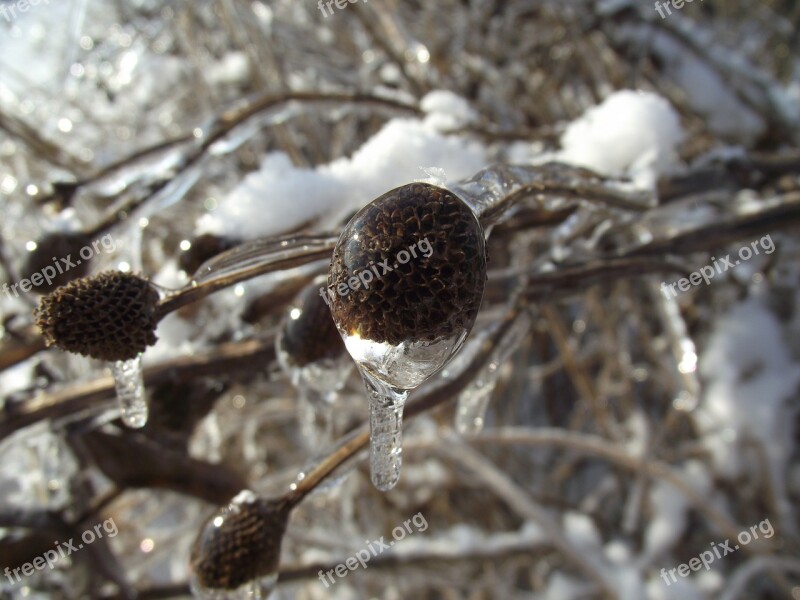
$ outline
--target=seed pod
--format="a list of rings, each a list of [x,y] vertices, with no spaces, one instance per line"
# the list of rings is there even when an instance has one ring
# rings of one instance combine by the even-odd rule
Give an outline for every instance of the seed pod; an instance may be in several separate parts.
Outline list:
[[[49,284],[45,278],[41,285],[32,287],[33,292],[44,294],[48,293],[71,281],[87,274],[89,267],[89,261],[78,258],[80,250],[90,245],[91,239],[82,232],[53,232],[46,235],[37,242],[36,249],[27,255],[21,268],[22,278],[30,280],[33,275],[38,274],[43,275],[48,274]]]
[[[34,312],[36,323],[48,346],[56,346],[67,351],[107,361],[122,361],[134,358],[157,340],[155,333],[157,325],[156,309],[159,301],[159,293],[148,281],[138,276],[118,271],[108,271],[94,276],[77,279],[43,297],[38,308]]]
[[[293,304],[299,312],[299,317],[286,319],[281,342],[282,350],[287,354],[295,366],[302,367],[327,359],[336,359],[345,352],[345,347],[334,322],[327,304],[320,295],[320,284],[312,284],[302,291]],[[323,289],[323,294],[328,291]]]
[[[206,590],[234,590],[246,584],[274,576],[278,571],[281,545],[291,509],[290,505],[284,500],[265,500],[257,497],[249,491],[244,491],[227,506],[209,519],[196,540],[192,551],[191,564],[195,584]]]
[[[239,242],[235,240],[211,234],[203,234],[192,240],[189,249],[181,252],[178,258],[178,264],[181,269],[190,275],[194,274],[204,262],[236,246]]]
[[[355,215],[343,232],[335,249],[329,274],[329,282],[334,293],[331,310],[335,320],[346,336],[357,335],[363,339],[395,345],[405,342],[432,341],[471,327],[479,309],[486,279],[485,241],[482,229],[475,215],[467,205],[448,190],[424,183],[413,183],[394,189],[370,203]],[[368,271],[374,277],[367,283]]]

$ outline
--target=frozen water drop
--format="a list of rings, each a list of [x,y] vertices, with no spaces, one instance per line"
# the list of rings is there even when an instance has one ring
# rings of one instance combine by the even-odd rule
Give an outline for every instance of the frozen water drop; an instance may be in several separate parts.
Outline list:
[[[131,428],[141,428],[146,425],[148,418],[148,407],[145,392],[141,362],[141,353],[137,357],[128,360],[112,362],[110,366],[113,376],[122,419],[125,425]]]
[[[195,598],[202,600],[265,600],[269,598],[274,590],[278,575],[277,573],[255,580],[248,582],[233,590],[220,590],[203,587],[194,576],[192,577],[191,584],[192,593]]]
[[[329,288],[336,291],[331,300],[331,312],[348,351],[360,370],[368,392],[371,435],[371,467],[373,484],[380,490],[390,490],[398,481],[401,466],[403,405],[408,394],[443,367],[460,348],[473,325],[481,302],[486,276],[485,243],[484,233],[474,213],[461,199],[444,189],[427,183],[413,183],[390,191],[366,206],[352,218],[337,242],[328,278]]]

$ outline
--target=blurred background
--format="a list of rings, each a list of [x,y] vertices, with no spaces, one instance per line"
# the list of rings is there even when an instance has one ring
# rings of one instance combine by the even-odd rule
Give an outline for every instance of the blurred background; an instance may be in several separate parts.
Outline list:
[[[277,496],[338,438],[366,421],[364,386],[338,342],[321,391],[309,383],[319,376],[286,357],[287,324],[303,313],[302,291],[328,270],[327,259],[253,278],[180,309],[160,322],[157,342],[143,357],[151,417],[144,429],[128,429],[119,421],[112,380],[104,363],[44,347],[31,313],[50,286],[18,284],[69,256],[76,262],[55,283],[111,269],[142,274],[166,290],[189,285],[202,263],[240,244],[289,235],[338,234],[353,213],[383,192],[412,181],[456,182],[492,164],[569,164],[573,192],[531,191],[490,231],[488,291],[464,352],[428,385],[456,382],[447,401],[405,423],[404,469],[398,487],[384,495],[372,487],[363,453],[296,508],[284,539],[276,598],[335,599],[800,599],[800,560],[798,556],[800,327],[800,4],[792,0],[715,0],[656,2],[633,0],[363,0],[356,2],[209,0],[183,1],[1,0],[0,13],[0,407],[0,598],[189,598],[189,553],[204,520],[243,488]],[[392,547],[333,583],[318,577],[420,513],[425,518]],[[19,568],[90,529],[98,539],[27,576]],[[646,201],[631,207],[597,199],[605,189],[636,193]],[[501,337],[496,334],[520,294],[528,301]],[[710,264],[712,279],[679,286],[676,282]],[[711,548],[719,551],[707,567],[690,562]],[[312,341],[324,325],[291,333]],[[322,424],[315,409],[333,403]],[[572,193],[591,178],[592,191]]]

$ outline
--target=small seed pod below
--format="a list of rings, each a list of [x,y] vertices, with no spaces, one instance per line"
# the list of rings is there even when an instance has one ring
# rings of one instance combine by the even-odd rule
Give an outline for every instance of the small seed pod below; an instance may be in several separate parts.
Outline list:
[[[148,347],[156,342],[155,332],[157,324],[156,311],[160,294],[148,281],[136,275],[115,271],[107,271],[94,276],[74,280],[43,298],[35,312],[35,320],[48,346],[56,346],[67,351],[111,362],[133,360]]]
[[[448,190],[424,183],[413,183],[394,189],[370,203],[355,215],[342,234],[335,250],[329,275],[329,283],[335,294],[331,309],[335,320],[345,335],[357,335],[362,339],[395,345],[405,342],[431,341],[450,336],[457,331],[471,328],[480,306],[486,278],[485,242],[483,232],[477,218],[465,203]]]
[[[192,586],[195,596],[200,598],[239,597],[266,597],[277,580],[281,546],[291,509],[290,505],[284,500],[264,500],[246,489],[208,520],[195,542],[191,557]]]

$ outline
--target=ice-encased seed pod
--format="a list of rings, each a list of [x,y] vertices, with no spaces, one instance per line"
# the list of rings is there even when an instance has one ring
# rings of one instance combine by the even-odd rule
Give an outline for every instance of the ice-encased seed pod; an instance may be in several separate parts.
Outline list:
[[[128,427],[143,428],[148,421],[148,406],[146,401],[141,363],[141,353],[156,342],[157,310],[160,297],[159,291],[146,280],[138,276],[118,271],[108,271],[98,275],[75,280],[44,297],[34,312],[36,323],[48,346],[56,346],[66,351],[107,361],[114,377],[121,418]]]
[[[261,592],[268,591],[277,579],[281,546],[292,506],[286,499],[266,500],[246,489],[208,520],[195,541],[191,555],[192,587],[199,597],[219,597],[218,592],[233,592],[247,586],[256,588]]]
[[[486,279],[486,254],[483,230],[475,214],[465,202],[448,190],[427,183],[413,183],[394,189],[373,201],[356,214],[342,233],[335,248],[328,279],[331,296],[331,311],[348,351],[361,371],[369,398],[371,479],[377,489],[390,490],[398,482],[402,461],[402,423],[404,403],[409,393],[437,371],[457,352],[474,324],[481,302]]]
[[[345,351],[345,347],[334,322],[327,304],[320,295],[320,288],[324,290],[322,281],[316,280],[302,291],[292,304],[289,318],[285,321],[281,336],[281,349],[291,361],[292,366],[301,367],[327,360],[338,359]]]
[[[458,330],[471,328],[480,306],[486,277],[485,241],[481,226],[470,208],[450,191],[427,183],[413,183],[392,190],[370,203],[355,215],[342,234],[335,250],[329,275],[329,284],[334,297],[331,308],[334,319],[346,335],[357,335],[362,339],[395,345],[403,342],[430,341],[451,335]]]
[[[211,234],[203,234],[191,240],[190,246],[179,254],[178,261],[179,267],[188,274],[194,274],[204,262],[236,246],[241,241]]]
[[[77,279],[43,297],[34,313],[36,322],[48,346],[56,346],[67,351],[111,362],[133,360],[148,347],[156,342],[155,330],[158,322],[156,312],[160,296],[156,288],[145,279],[136,275],[117,271],[107,271],[94,276]]]
[[[66,232],[56,231],[44,235],[41,239],[37,241],[35,249],[28,253],[21,268],[22,277],[29,280],[37,273],[43,280],[42,285],[32,287],[33,292],[44,294],[49,293],[72,280],[82,277],[89,271],[89,261],[78,259],[79,253],[84,247],[88,247],[92,241],[88,235],[82,232]],[[42,278],[44,274],[48,275],[47,279]]]
[[[302,290],[291,304],[280,332],[276,339],[276,351],[281,366],[290,378],[298,393],[297,406],[301,433],[304,441],[311,450],[316,451],[332,442],[335,428],[334,408],[338,395],[351,371],[352,361],[348,355],[341,337],[332,318],[325,294],[325,276],[315,278],[311,284]]]

